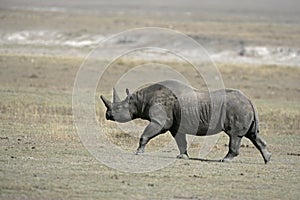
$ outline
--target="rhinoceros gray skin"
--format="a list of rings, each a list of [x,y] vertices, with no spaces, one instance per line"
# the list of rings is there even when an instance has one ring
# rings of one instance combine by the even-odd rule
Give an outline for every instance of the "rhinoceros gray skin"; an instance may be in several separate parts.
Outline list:
[[[269,162],[271,154],[267,149],[266,143],[259,135],[259,124],[257,112],[253,104],[243,93],[238,90],[231,89],[219,90],[211,92],[202,92],[183,83],[175,80],[167,80],[150,85],[130,94],[128,89],[126,89],[127,97],[121,101],[114,88],[113,93],[113,102],[111,102],[101,95],[101,98],[107,108],[106,113],[106,119],[123,123],[138,118],[144,119],[150,122],[146,127],[141,136],[136,154],[143,153],[146,145],[150,140],[160,134],[170,131],[176,142],[180,152],[177,158],[188,158],[186,134],[201,136],[217,134],[223,131],[229,136],[229,150],[227,154],[221,161],[229,161],[239,154],[239,150],[242,137],[248,138],[260,152],[264,159],[265,163]]]

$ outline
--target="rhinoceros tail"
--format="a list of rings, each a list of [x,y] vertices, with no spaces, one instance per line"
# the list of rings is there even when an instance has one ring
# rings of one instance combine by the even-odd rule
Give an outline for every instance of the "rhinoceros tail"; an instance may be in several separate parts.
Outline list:
[[[259,132],[259,124],[258,113],[256,108],[250,99],[249,101],[252,107],[254,116],[254,124],[255,128],[254,126],[255,130],[255,134],[258,134]]]

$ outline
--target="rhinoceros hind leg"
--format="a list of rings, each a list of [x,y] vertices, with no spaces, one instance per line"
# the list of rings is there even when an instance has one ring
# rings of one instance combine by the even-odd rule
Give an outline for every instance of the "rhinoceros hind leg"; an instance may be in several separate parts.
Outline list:
[[[230,136],[229,146],[229,150],[227,154],[221,161],[222,162],[229,162],[235,157],[239,154],[239,150],[241,142],[242,137],[240,137],[236,135],[234,136]]]
[[[260,134],[256,134],[251,132],[247,134],[246,137],[251,140],[251,141],[260,152],[263,157],[265,164],[267,164],[270,160],[272,154],[267,150],[267,145],[265,141],[258,135]]]
[[[176,157],[179,159],[189,159],[189,156],[187,152],[187,145],[186,134],[181,133],[177,133],[173,134],[172,132],[172,134],[177,144],[178,148],[180,152],[180,154]]]

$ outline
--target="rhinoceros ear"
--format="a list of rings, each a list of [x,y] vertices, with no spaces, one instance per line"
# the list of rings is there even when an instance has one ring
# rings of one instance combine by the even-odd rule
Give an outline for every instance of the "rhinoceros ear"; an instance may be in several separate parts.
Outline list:
[[[107,109],[111,109],[111,102],[105,98],[105,97],[101,95],[100,97],[107,108]]]
[[[129,90],[130,89],[126,88],[126,92],[127,96],[130,94]]]
[[[121,100],[119,97],[115,88],[113,88],[113,102],[120,102]]]

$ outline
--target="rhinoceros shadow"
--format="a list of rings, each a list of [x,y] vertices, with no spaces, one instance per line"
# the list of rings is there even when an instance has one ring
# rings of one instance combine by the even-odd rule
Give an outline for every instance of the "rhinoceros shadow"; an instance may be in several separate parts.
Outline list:
[[[223,163],[238,163],[251,164],[255,165],[259,164],[257,162],[253,160],[249,161],[244,160],[234,161],[224,161],[221,159],[212,159],[196,158],[191,158],[190,156],[189,160],[191,160],[203,162],[208,162]]]
[[[212,159],[198,158],[191,158],[190,156],[189,160],[192,160],[204,162],[222,162],[222,160],[218,159]]]

